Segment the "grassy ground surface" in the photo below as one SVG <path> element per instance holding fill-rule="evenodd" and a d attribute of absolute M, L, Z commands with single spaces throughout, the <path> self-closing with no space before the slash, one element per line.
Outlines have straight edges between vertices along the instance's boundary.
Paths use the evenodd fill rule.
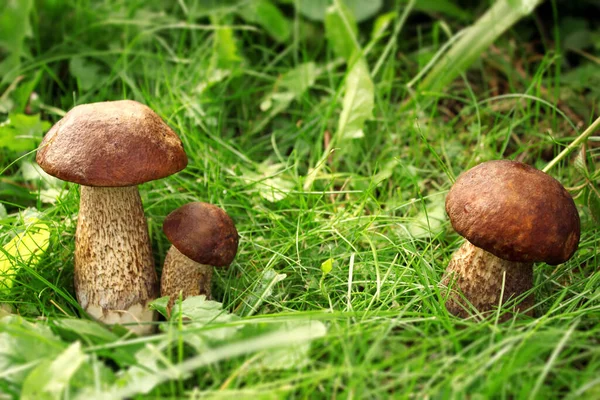
<path fill-rule="evenodd" d="M 57 0 L 20 17 L 13 9 L 16 60 L 6 67 L 0 91 L 4 125 L 0 154 L 1 238 L 5 258 L 13 259 L 5 245 L 25 229 L 49 234 L 49 244 L 34 260 L 14 261 L 1 277 L 15 282 L 0 293 L 0 300 L 14 315 L 0 320 L 0 398 L 117 398 L 121 397 L 306 398 L 600 398 L 600 232 L 598 221 L 599 148 L 597 135 L 549 171 L 575 196 L 582 223 L 581 245 L 573 258 L 560 266 L 535 265 L 533 318 L 524 316 L 499 324 L 497 315 L 460 320 L 446 313 L 439 283 L 448 262 L 463 239 L 453 231 L 444 211 L 444 199 L 456 176 L 486 159 L 516 159 L 542 169 L 598 116 L 599 65 L 593 44 L 569 45 L 560 14 L 565 3 L 549 3 L 497 40 L 470 69 L 442 89 L 426 90 L 411 82 L 435 57 L 453 33 L 474 22 L 486 7 L 461 8 L 446 1 L 439 10 L 403 1 L 368 17 L 355 13 L 328 26 L 294 11 L 293 2 L 260 2 L 261 9 L 236 5 L 207 13 L 200 6 L 211 2 L 180 1 L 161 9 L 160 2 Z M 201 301 L 186 306 L 195 323 L 163 322 L 157 335 L 136 339 L 83 319 L 73 291 L 73 250 L 79 196 L 77 185 L 57 182 L 32 170 L 36 146 L 48 127 L 76 104 L 125 98 L 139 100 L 154 109 L 181 136 L 190 165 L 179 174 L 140 186 L 158 272 L 169 245 L 161 230 L 166 214 L 189 201 L 206 201 L 224 208 L 236 223 L 240 236 L 239 253 L 231 266 L 214 273 L 214 303 Z M 353 37 L 351 18 L 363 19 Z"/>

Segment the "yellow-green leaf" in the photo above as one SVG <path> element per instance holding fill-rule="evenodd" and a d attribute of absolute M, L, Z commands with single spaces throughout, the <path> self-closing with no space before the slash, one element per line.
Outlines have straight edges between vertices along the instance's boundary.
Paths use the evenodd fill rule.
<path fill-rule="evenodd" d="M 333 259 L 331 258 L 329 258 L 321 264 L 321 269 L 324 275 L 328 274 L 332 270 L 333 266 Z"/>
<path fill-rule="evenodd" d="M 0 290 L 12 288 L 15 277 L 21 265 L 29 263 L 31 267 L 35 265 L 39 262 L 41 256 L 49 246 L 50 232 L 47 225 L 41 222 L 36 218 L 32 218 L 29 222 L 27 229 L 13 238 L 5 245 L 0 253 Z"/>

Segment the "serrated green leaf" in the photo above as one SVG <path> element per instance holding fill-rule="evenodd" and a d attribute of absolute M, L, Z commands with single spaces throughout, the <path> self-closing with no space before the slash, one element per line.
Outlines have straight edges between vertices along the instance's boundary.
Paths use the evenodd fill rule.
<path fill-rule="evenodd" d="M 586 154 L 585 149 L 583 146 L 582 148 L 577 154 L 575 158 L 573 163 L 574 167 L 579 173 L 585 177 L 589 177 L 589 172 L 587 167 L 586 158 Z"/>
<path fill-rule="evenodd" d="M 329 258 L 321 264 L 321 270 L 323 273 L 325 275 L 331 272 L 331 271 L 333 267 L 333 259 L 331 258 Z"/>
<path fill-rule="evenodd" d="M 600 224 L 600 191 L 597 187 L 593 187 L 590 183 L 590 188 L 588 196 L 588 201 L 587 201 L 590 212 L 592 217 L 596 222 L 596 223 Z"/>
<path fill-rule="evenodd" d="M 0 146 L 16 152 L 22 152 L 34 149 L 41 141 L 43 134 L 52 126 L 49 122 L 41 120 L 39 114 L 29 116 L 24 114 L 9 114 L 8 119 L 0 124 Z"/>
<path fill-rule="evenodd" d="M 30 267 L 34 267 L 39 261 L 42 255 L 48 248 L 50 237 L 50 232 L 47 225 L 36 218 L 32 216 L 27 223 L 27 227 L 25 231 L 18 234 L 5 245 L 0 253 L 0 290 L 7 290 L 13 287 L 14 279 L 22 264 L 29 264 Z"/>
<path fill-rule="evenodd" d="M 274 4 L 268 0 L 256 0 L 245 3 L 238 11 L 239 15 L 248 22 L 258 24 L 274 39 L 279 42 L 284 42 L 290 37 L 292 24 Z"/>
<path fill-rule="evenodd" d="M 214 25 L 218 25 L 219 29 L 214 30 L 212 54 L 210 64 L 210 70 L 230 70 L 236 67 L 241 63 L 242 59 L 239 53 L 234 34 L 232 29 L 226 25 L 221 24 L 221 19 L 212 16 L 211 21 Z"/>
<path fill-rule="evenodd" d="M 55 358 L 45 360 L 29 373 L 23 383 L 21 395 L 21 399 L 26 400 L 57 400 L 62 398 L 62 394 L 69 387 L 69 382 L 74 374 L 87 359 L 89 357 L 82 352 L 80 342 L 75 342 Z"/>
<path fill-rule="evenodd" d="M 364 136 L 363 128 L 365 121 L 373 117 L 372 111 L 374 106 L 374 86 L 365 61 L 361 59 L 354 64 L 346 79 L 342 111 L 338 123 L 338 134 L 341 139 L 347 139 L 360 138 Z"/>
<path fill-rule="evenodd" d="M 357 40 L 358 30 L 355 19 L 351 12 L 344 4 L 341 0 L 335 0 L 333 5 L 327 8 L 325 18 L 325 30 L 329 45 L 336 55 L 343 58 L 348 61 L 361 50 Z"/>

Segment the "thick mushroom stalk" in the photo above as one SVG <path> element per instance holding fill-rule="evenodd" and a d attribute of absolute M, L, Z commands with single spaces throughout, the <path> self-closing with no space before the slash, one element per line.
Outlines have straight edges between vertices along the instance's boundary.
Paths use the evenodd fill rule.
<path fill-rule="evenodd" d="M 168 307 L 168 312 L 181 293 L 183 299 L 196 295 L 204 294 L 210 297 L 211 291 L 210 287 L 213 267 L 223 267 L 229 265 L 233 260 L 237 252 L 239 237 L 233 221 L 225 211 L 214 205 L 201 202 L 191 202 L 169 213 L 163 224 L 163 231 L 173 245 L 166 256 L 161 277 L 161 296 L 170 296 Z"/>
<path fill-rule="evenodd" d="M 168 308 L 170 310 L 175 301 L 179 298 L 180 292 L 183 299 L 191 296 L 206 295 L 207 299 L 211 299 L 211 283 L 213 272 L 213 267 L 209 265 L 199 263 L 192 260 L 180 252 L 175 246 L 171 246 L 165 258 L 161 280 L 161 296 L 170 296 Z"/>
<path fill-rule="evenodd" d="M 514 300 L 532 288 L 532 263 L 542 261 L 554 265 L 562 263 L 571 258 L 578 246 L 580 234 L 579 216 L 572 198 L 559 182 L 545 173 L 523 163 L 505 160 L 484 162 L 462 174 L 455 182 L 446 199 L 446 210 L 454 229 L 468 241 L 454 255 L 447 269 L 443 282 L 447 287 L 454 279 L 456 289 L 481 313 L 486 314 L 510 300 Z M 469 315 L 470 311 L 458 293 L 451 293 L 446 306 L 451 313 L 464 317 Z M 521 311 L 533 307 L 534 299 L 530 293 L 514 308 Z M 501 320 L 509 319 L 511 313 L 505 313 Z"/>
<path fill-rule="evenodd" d="M 41 168 L 54 177 L 81 185 L 81 202 L 76 236 L 75 273 L 76 295 L 84 310 L 104 323 L 151 322 L 156 314 L 148 310 L 147 303 L 158 295 L 157 279 L 146 222 L 138 190 L 136 185 L 168 176 L 182 170 L 187 164 L 187 158 L 181 142 L 175 132 L 149 107 L 134 101 L 123 100 L 79 105 L 71 110 L 51 128 L 40 145 L 36 159 Z M 141 334 L 151 331 L 151 325 L 133 325 L 131 330 Z"/>
<path fill-rule="evenodd" d="M 148 303 L 158 296 L 158 282 L 153 260 L 147 226 L 137 186 L 121 187 L 93 187 L 81 185 L 80 190 L 80 207 L 76 236 L 74 278 L 77 299 L 84 310 L 93 317 L 107 324 L 127 324 L 129 329 L 138 334 L 150 334 L 154 326 L 146 323 L 155 320 L 155 313 L 148 308 Z"/>
<path fill-rule="evenodd" d="M 491 310 L 519 297 L 532 288 L 533 282 L 533 264 L 525 262 L 515 262 L 502 259 L 466 241 L 463 245 L 455 252 L 447 268 L 443 284 L 453 289 L 446 303 L 447 310 L 454 315 L 466 318 L 470 313 L 469 306 L 456 291 L 457 288 L 473 307 L 478 310 Z M 534 303 L 534 296 L 530 294 L 516 306 L 513 313 L 531 308 Z M 509 318 L 509 315 L 505 315 L 501 319 Z"/>

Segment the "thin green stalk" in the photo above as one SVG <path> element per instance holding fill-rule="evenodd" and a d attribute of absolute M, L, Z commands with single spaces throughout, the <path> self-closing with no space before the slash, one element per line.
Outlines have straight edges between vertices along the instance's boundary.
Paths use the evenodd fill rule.
<path fill-rule="evenodd" d="M 560 153 L 551 161 L 547 165 L 542 171 L 546 173 L 559 162 L 563 159 L 576 148 L 589 138 L 594 131 L 600 126 L 600 117 L 598 117 L 585 131 L 572 142 Z"/>

